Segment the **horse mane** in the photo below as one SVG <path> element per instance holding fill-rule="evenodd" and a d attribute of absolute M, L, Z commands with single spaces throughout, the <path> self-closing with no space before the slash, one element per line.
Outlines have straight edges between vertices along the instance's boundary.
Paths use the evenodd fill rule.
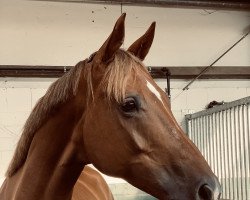
<path fill-rule="evenodd" d="M 9 177 L 13 176 L 23 165 L 26 161 L 29 149 L 33 139 L 37 131 L 46 121 L 55 108 L 56 108 L 69 100 L 72 95 L 76 95 L 79 82 L 82 73 L 81 73 L 84 68 L 84 75 L 87 81 L 88 89 L 87 93 L 88 93 L 87 97 L 92 95 L 93 99 L 92 74 L 92 69 L 89 70 L 86 66 L 86 60 L 80 62 L 74 67 L 51 85 L 44 96 L 39 100 L 25 123 L 21 137 L 18 143 L 13 157 L 6 173 L 6 176 Z M 108 65 L 103 76 L 103 78 L 100 84 L 106 92 L 108 99 L 113 99 L 119 102 L 124 98 L 125 94 L 125 88 L 129 76 L 132 69 L 135 73 L 138 69 L 137 65 L 144 66 L 140 60 L 126 51 L 120 49 L 116 52 L 114 60 Z M 146 71 L 147 70 L 143 67 L 140 68 Z"/>
<path fill-rule="evenodd" d="M 125 50 L 119 49 L 116 53 L 114 60 L 108 65 L 100 85 L 101 85 L 106 93 L 107 97 L 110 101 L 111 102 L 113 98 L 117 102 L 121 103 L 125 97 L 125 91 L 127 83 L 129 77 L 134 75 L 134 81 L 136 78 L 136 74 L 137 74 L 143 71 L 150 76 L 144 65 L 141 60 Z"/>
<path fill-rule="evenodd" d="M 83 63 L 79 62 L 75 67 L 71 68 L 69 72 L 65 73 L 63 76 L 53 83 L 51 85 L 44 96 L 40 98 L 33 109 L 24 126 L 22 134 L 19 141 L 18 141 L 16 149 L 13 157 L 7 170 L 6 175 L 8 178 L 15 174 L 16 171 L 23 165 L 26 160 L 30 146 L 36 132 L 46 120 L 50 114 L 58 105 L 63 103 L 67 101 L 70 97 L 76 93 L 79 80 L 82 68 Z"/>

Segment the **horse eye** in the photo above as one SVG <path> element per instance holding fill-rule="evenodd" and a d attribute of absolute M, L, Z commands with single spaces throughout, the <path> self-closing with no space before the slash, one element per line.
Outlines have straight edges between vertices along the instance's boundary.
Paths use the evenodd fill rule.
<path fill-rule="evenodd" d="M 137 110 L 137 105 L 135 99 L 131 97 L 129 97 L 125 99 L 121 106 L 122 111 L 126 112 L 127 113 L 132 112 Z"/>

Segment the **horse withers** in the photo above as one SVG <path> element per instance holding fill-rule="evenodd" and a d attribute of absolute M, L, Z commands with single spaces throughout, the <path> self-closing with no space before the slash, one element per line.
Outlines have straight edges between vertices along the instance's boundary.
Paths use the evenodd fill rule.
<path fill-rule="evenodd" d="M 169 101 L 165 94 L 157 85 L 151 77 L 142 62 L 146 56 L 151 46 L 154 37 L 155 23 L 153 23 L 144 35 L 137 40 L 126 50 L 120 49 L 124 39 L 125 25 L 124 27 L 125 13 L 117 21 L 111 34 L 98 51 L 89 58 L 80 62 L 66 74 L 51 85 L 46 94 L 42 97 L 33 110 L 25 125 L 23 133 L 17 147 L 15 154 L 7 172 L 7 176 L 0 193 L 1 200 L 35 200 L 67 200 L 72 198 L 72 190 L 85 165 L 92 163 L 99 170 L 108 175 L 122 178 L 138 188 L 162 200 L 214 200 L 220 197 L 220 186 L 218 180 L 197 148 L 183 132 L 177 123 L 170 109 Z"/>

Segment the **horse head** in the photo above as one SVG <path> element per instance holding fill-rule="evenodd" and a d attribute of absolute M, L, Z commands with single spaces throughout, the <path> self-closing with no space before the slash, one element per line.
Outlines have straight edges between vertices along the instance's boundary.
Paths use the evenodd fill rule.
<path fill-rule="evenodd" d="M 218 180 L 197 148 L 182 130 L 176 121 L 171 111 L 169 100 L 164 92 L 159 88 L 146 69 L 142 62 L 146 56 L 151 46 L 154 37 L 155 27 L 155 23 L 153 23 L 144 35 L 137 40 L 126 50 L 120 49 L 124 39 L 125 25 L 124 27 L 125 15 L 124 13 L 117 21 L 111 34 L 101 47 L 88 61 L 87 65 L 91 72 L 89 79 L 91 93 L 83 117 L 82 124 L 84 149 L 87 163 L 91 163 L 102 172 L 108 175 L 123 178 L 133 185 L 160 199 L 193 200 L 209 200 L 218 199 L 220 194 L 220 186 Z"/>

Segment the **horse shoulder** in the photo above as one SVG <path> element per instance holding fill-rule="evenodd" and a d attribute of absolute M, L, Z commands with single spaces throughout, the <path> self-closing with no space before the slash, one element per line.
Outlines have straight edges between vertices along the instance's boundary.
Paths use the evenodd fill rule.
<path fill-rule="evenodd" d="M 89 200 L 87 199 L 96 200 L 113 200 L 113 196 L 108 186 L 108 185 L 100 173 L 90 167 L 86 166 L 85 167 L 78 179 L 74 187 L 73 191 L 72 200 Z"/>

